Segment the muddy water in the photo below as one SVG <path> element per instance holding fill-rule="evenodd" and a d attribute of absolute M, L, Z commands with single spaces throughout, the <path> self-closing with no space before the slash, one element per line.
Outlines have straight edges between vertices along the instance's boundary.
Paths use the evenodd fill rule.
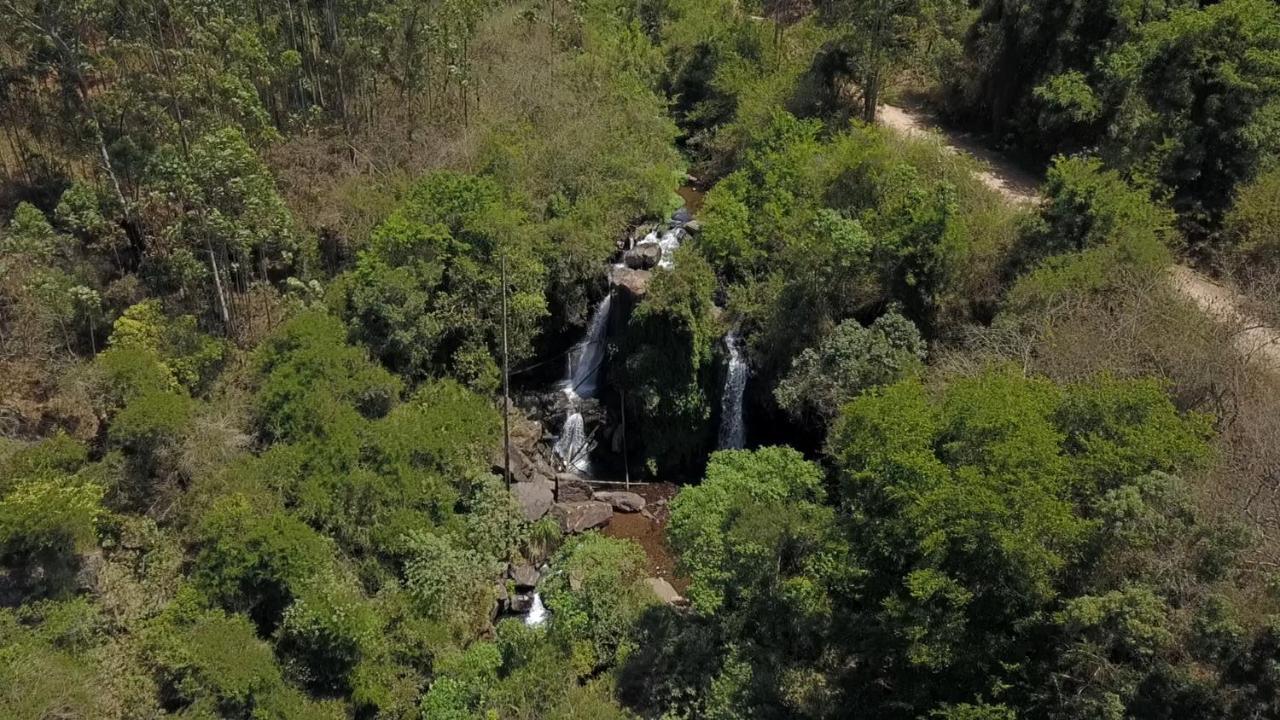
<path fill-rule="evenodd" d="M 705 192 L 691 185 L 686 185 L 680 187 L 677 191 L 690 213 L 696 216 L 703 203 Z"/>

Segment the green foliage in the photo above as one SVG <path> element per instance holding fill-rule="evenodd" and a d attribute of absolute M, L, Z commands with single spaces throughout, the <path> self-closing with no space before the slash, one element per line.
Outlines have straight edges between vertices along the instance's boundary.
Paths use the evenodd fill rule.
<path fill-rule="evenodd" d="M 200 332 L 196 326 L 196 319 L 189 315 L 172 318 L 166 316 L 159 301 L 148 300 L 127 308 L 114 323 L 109 342 L 111 348 L 154 353 L 174 382 L 193 392 L 204 387 L 216 372 L 227 350 L 225 344 Z"/>
<path fill-rule="evenodd" d="M 90 717 L 111 720 L 158 716 L 160 712 L 156 688 L 148 669 L 142 665 L 135 647 L 127 640 L 112 640 L 103 617 L 87 599 L 32 603 L 17 610 L 9 609 L 0 610 L 0 715 L 17 720 L 45 720 L 51 717 Z"/>
<path fill-rule="evenodd" d="M 100 329 L 106 323 L 100 287 L 91 269 L 76 253 L 74 239 L 56 231 L 38 208 L 24 202 L 18 204 L 7 226 L 0 228 L 0 298 L 5 304 L 13 338 L 25 352 L 46 355 L 56 350 L 71 354 L 82 351 L 96 351 Z"/>
<path fill-rule="evenodd" d="M 253 624 L 243 616 L 210 611 L 197 613 L 194 617 L 176 617 L 158 624 L 149 631 L 149 660 L 155 666 L 164 693 L 190 717 L 256 718 L 265 717 L 288 719 L 343 717 L 338 703 L 312 701 L 286 683 L 270 646 L 256 637 Z"/>
<path fill-rule="evenodd" d="M 1280 256 L 1280 248 L 1275 244 L 1280 236 L 1280 169 L 1272 169 L 1260 175 L 1248 184 L 1241 187 L 1225 220 L 1225 235 L 1234 244 L 1238 263 L 1245 266 L 1261 265 L 1268 268 L 1275 267 Z"/>
<path fill-rule="evenodd" d="M 711 457 L 703 483 L 681 493 L 673 504 L 668 534 L 672 543 L 692 581 L 688 594 L 695 607 L 705 613 L 713 613 L 724 603 L 727 584 L 733 581 L 731 555 L 738 550 L 730 538 L 730 529 L 746 506 L 761 505 L 780 511 L 783 505 L 816 509 L 824 498 L 821 471 L 797 452 L 788 448 L 769 447 L 754 451 L 719 451 Z"/>
<path fill-rule="evenodd" d="M 510 317 L 509 345 L 516 361 L 529 353 L 531 340 L 547 310 L 543 294 L 546 272 L 540 260 L 540 248 L 521 237 L 524 220 L 491 179 L 443 172 L 430 175 L 412 189 L 404 202 L 374 233 L 370 248 L 361 253 L 356 269 L 344 283 L 343 313 L 352 326 L 354 337 L 367 344 L 389 369 L 415 379 L 451 374 L 478 390 L 493 391 L 499 381 L 495 358 L 501 351 L 501 262 L 507 264 Z"/>
<path fill-rule="evenodd" d="M 264 269 L 289 270 L 296 259 L 301 246 L 293 228 L 293 220 L 276 188 L 275 180 L 240 128 L 226 126 L 196 137 L 187 148 L 168 146 L 157 153 L 149 169 L 151 181 L 146 202 L 148 214 L 164 222 L 166 236 L 189 252 L 213 263 L 209 255 L 221 254 L 235 262 L 261 263 Z M 162 266 L 167 260 L 162 257 L 157 260 Z"/>
<path fill-rule="evenodd" d="M 1181 472 L 1195 469 L 1208 455 L 1208 427 L 1203 418 L 1179 416 L 1156 383 L 1106 380 L 1061 388 L 1046 382 L 995 371 L 951 384 L 940 399 L 932 399 L 912 380 L 865 396 L 850 404 L 829 443 L 842 472 L 842 491 L 854 511 L 857 546 L 868 549 L 871 566 L 902 580 L 885 586 L 882 616 L 910 664 L 953 675 L 962 685 L 1017 646 L 1018 628 L 1054 602 L 1083 568 L 1099 566 L 1095 542 L 1101 527 L 1089 499 L 1124 488 L 1151 471 Z M 1154 596 L 1113 586 L 1099 601 L 1080 596 L 1059 619 L 1072 637 L 1087 636 L 1089 623 L 1104 623 L 1110 602 L 1120 603 L 1117 613 L 1139 613 L 1127 623 L 1162 623 L 1151 617 Z M 1164 636 L 1144 625 L 1139 643 Z M 1180 536 L 1167 526 L 1166 543 Z M 1128 601 L 1142 602 L 1128 610 Z"/>
<path fill-rule="evenodd" d="M 197 585 L 212 601 L 232 612 L 245 612 L 252 618 L 259 629 L 269 631 L 279 624 L 285 611 L 313 578 L 332 565 L 332 544 L 301 521 L 281 511 L 254 507 L 248 498 L 233 495 L 220 500 L 203 520 L 197 534 L 198 549 L 191 574 Z"/>
<path fill-rule="evenodd" d="M 371 362 L 361 350 L 346 344 L 344 328 L 338 320 L 320 313 L 305 312 L 288 321 L 256 351 L 256 364 L 262 380 L 255 403 L 259 427 L 270 436 L 284 440 L 297 439 L 320 432 L 326 423 L 353 422 L 357 416 L 376 417 L 385 415 L 400 392 L 401 384 L 396 378 Z"/>
<path fill-rule="evenodd" d="M 805 349 L 793 362 L 791 370 L 774 391 L 778 404 L 794 418 L 818 425 L 826 425 L 834 419 L 843 405 L 861 392 L 874 386 L 891 384 L 916 369 L 924 358 L 926 347 L 916 327 L 908 320 L 895 312 L 890 312 L 876 319 L 870 327 L 864 327 L 855 320 L 845 320 L 815 348 Z"/>
<path fill-rule="evenodd" d="M 1172 14 L 1167 20 L 1145 25 L 1133 43 L 1120 49 L 1106 65 L 1112 84 L 1120 87 L 1116 125 L 1120 128 L 1110 153 L 1116 163 L 1138 176 L 1157 180 L 1170 189 L 1177 210 L 1194 226 L 1215 227 L 1238 185 L 1250 180 L 1263 162 L 1280 150 L 1280 106 L 1275 98 L 1280 85 L 1280 8 L 1264 0 L 1228 0 L 1196 10 L 1186 9 Z"/>
<path fill-rule="evenodd" d="M 497 598 L 497 577 L 500 566 L 485 558 L 475 547 L 460 547 L 449 538 L 429 533 L 421 533 L 408 538 L 408 557 L 404 570 L 406 589 L 426 617 L 445 623 L 457 639 L 473 637 L 489 624 Z"/>
<path fill-rule="evenodd" d="M 1019 311 L 1050 306 L 1068 297 L 1104 293 L 1121 285 L 1127 278 L 1150 276 L 1164 271 L 1170 261 L 1170 248 L 1175 242 L 1172 213 L 1151 201 L 1146 193 L 1126 183 L 1117 172 L 1105 169 L 1098 160 L 1089 158 L 1058 158 L 1050 168 L 1045 186 L 1046 199 L 1035 222 L 1027 227 L 1019 248 L 1011 258 L 1011 269 L 1020 270 L 1030 265 L 1035 267 L 1017 280 L 1007 296 L 1008 305 Z"/>
<path fill-rule="evenodd" d="M 707 390 L 712 368 L 712 348 L 718 334 L 712 314 L 715 278 L 709 264 L 692 248 L 676 252 L 674 269 L 657 271 L 646 297 L 633 312 L 625 332 L 625 380 L 631 412 L 644 421 L 640 426 L 644 457 L 659 473 L 690 467 L 700 459 L 709 432 L 710 406 Z"/>
<path fill-rule="evenodd" d="M 545 582 L 544 590 L 547 608 L 552 612 L 551 629 L 553 637 L 570 651 L 577 674 L 582 676 L 624 660 L 634 647 L 629 635 L 630 629 L 646 608 L 658 601 L 644 581 L 646 574 L 646 558 L 642 549 L 632 542 L 591 533 L 568 540 L 551 561 L 558 571 Z"/>
<path fill-rule="evenodd" d="M 958 71 L 949 80 L 953 95 L 965 112 L 984 118 L 999 135 L 1008 134 L 1031 151 L 1047 154 L 1097 145 L 1110 165 L 1154 189 L 1157 196 L 1169 196 L 1187 231 L 1198 241 L 1215 232 L 1238 187 L 1252 180 L 1280 148 L 1275 97 L 1280 70 L 1275 58 L 1280 48 L 1280 16 L 1274 3 L 1258 0 L 1205 3 L 1169 0 L 1136 6 L 1127 2 L 1073 2 L 1033 2 L 1014 8 L 987 1 L 969 38 L 968 57 L 972 72 Z"/>
<path fill-rule="evenodd" d="M 17 451 L 5 459 L 0 478 L 0 560 L 9 565 L 25 566 L 67 562 L 76 551 L 89 545 L 95 540 L 97 524 L 104 511 L 101 502 L 106 489 L 96 466 L 88 465 L 84 447 L 64 436 L 56 437 Z"/>

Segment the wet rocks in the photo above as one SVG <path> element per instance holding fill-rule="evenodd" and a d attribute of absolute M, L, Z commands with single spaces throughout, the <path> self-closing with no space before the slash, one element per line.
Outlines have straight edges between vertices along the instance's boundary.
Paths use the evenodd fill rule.
<path fill-rule="evenodd" d="M 644 510 L 646 503 L 645 499 L 637 493 L 626 491 L 604 491 L 595 493 L 595 499 L 604 502 L 609 503 L 614 511 L 626 513 L 635 513 Z"/>
<path fill-rule="evenodd" d="M 559 522 L 562 532 L 570 534 L 581 533 L 591 529 L 602 527 L 608 524 L 612 518 L 613 508 L 607 503 L 593 500 L 583 501 L 559 502 L 552 506 L 549 514 Z"/>
<path fill-rule="evenodd" d="M 650 270 L 657 265 L 662 256 L 662 248 L 655 243 L 643 243 L 625 252 L 623 256 L 623 264 L 628 268 L 634 270 Z"/>

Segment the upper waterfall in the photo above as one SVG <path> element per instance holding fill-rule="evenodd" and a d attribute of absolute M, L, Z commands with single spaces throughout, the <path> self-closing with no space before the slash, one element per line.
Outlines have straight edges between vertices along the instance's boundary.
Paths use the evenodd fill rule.
<path fill-rule="evenodd" d="M 734 332 L 729 332 L 724 339 L 728 355 L 728 362 L 721 402 L 721 412 L 718 442 L 718 449 L 742 449 L 745 445 L 745 425 L 743 415 L 743 402 L 748 372 L 748 368 L 742 356 L 738 338 Z"/>

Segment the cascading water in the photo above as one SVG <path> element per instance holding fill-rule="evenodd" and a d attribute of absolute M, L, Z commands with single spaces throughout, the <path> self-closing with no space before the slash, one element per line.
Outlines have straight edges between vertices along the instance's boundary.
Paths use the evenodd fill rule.
<path fill-rule="evenodd" d="M 611 296 L 606 296 L 596 309 L 588 327 L 587 335 L 569 354 L 566 378 L 561 384 L 561 391 L 565 394 L 568 410 L 560 435 L 553 449 L 566 468 L 587 474 L 590 470 L 590 443 L 585 431 L 585 422 L 579 408 L 581 400 L 595 397 L 600 368 L 604 361 L 606 350 L 606 336 L 611 307 Z"/>
<path fill-rule="evenodd" d="M 656 231 L 651 232 L 636 244 L 641 245 L 656 245 L 660 248 L 661 254 L 658 262 L 658 266 L 665 269 L 671 269 L 674 265 L 674 254 L 679 247 L 686 232 L 682 226 L 677 225 L 659 235 Z"/>
<path fill-rule="evenodd" d="M 532 627 L 542 625 L 545 621 L 547 616 L 547 612 L 539 593 L 536 591 L 533 593 L 532 604 L 527 614 L 524 619 L 525 624 Z"/>
<path fill-rule="evenodd" d="M 747 365 L 743 359 L 736 334 L 730 331 L 724 338 L 728 353 L 728 364 L 722 396 L 721 416 L 718 437 L 718 449 L 742 449 L 745 445 L 745 427 L 743 415 L 743 401 L 748 372 Z"/>

